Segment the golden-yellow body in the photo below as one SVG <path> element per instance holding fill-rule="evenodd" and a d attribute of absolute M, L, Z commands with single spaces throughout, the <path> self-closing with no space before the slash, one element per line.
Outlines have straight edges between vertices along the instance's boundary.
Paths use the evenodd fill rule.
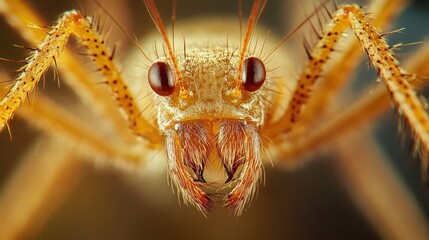
<path fill-rule="evenodd" d="M 351 128 L 353 124 L 364 122 L 375 115 L 366 115 L 363 105 L 378 106 L 385 104 L 379 98 L 367 103 L 363 103 L 325 124 L 320 123 L 318 118 L 307 118 L 316 114 L 315 109 L 323 113 L 328 108 L 325 104 L 329 97 L 319 102 L 310 102 L 319 81 L 330 82 L 339 87 L 347 79 L 324 78 L 324 73 L 332 70 L 345 71 L 351 66 L 327 66 L 338 42 L 346 29 L 352 29 L 360 44 L 367 52 L 373 65 L 377 70 L 400 113 L 410 123 L 410 127 L 421 148 L 423 174 L 427 168 L 425 152 L 429 149 L 428 116 L 421 102 L 412 87 L 415 76 L 400 68 L 382 34 L 357 5 L 345 5 L 337 7 L 332 13 L 328 11 L 329 19 L 318 37 L 320 41 L 312 49 L 308 49 L 308 63 L 298 79 L 288 70 L 289 62 L 285 52 L 280 47 L 288 37 L 282 40 L 271 38 L 265 29 L 255 27 L 266 1 L 256 0 L 252 8 L 247 27 L 240 30 L 235 20 L 213 18 L 192 20 L 175 26 L 174 39 L 169 37 L 153 1 L 147 0 L 146 4 L 161 35 L 159 39 L 140 48 L 146 65 L 136 73 L 150 81 L 150 66 L 171 68 L 174 75 L 174 85 L 161 95 L 147 82 L 137 84 L 135 79 L 125 79 L 113 56 L 113 51 L 106 47 L 104 38 L 93 19 L 73 10 L 63 14 L 44 40 L 37 46 L 6 95 L 0 102 L 0 128 L 4 128 L 25 99 L 35 88 L 37 83 L 50 64 L 62 57 L 65 71 L 76 77 L 70 82 L 85 83 L 74 87 L 76 93 L 84 95 L 83 99 L 94 99 L 94 107 L 101 116 L 110 116 L 111 110 L 119 107 L 120 111 L 112 114 L 112 131 L 119 134 L 106 141 L 106 134 L 95 131 L 48 100 L 30 111 L 24 107 L 22 115 L 27 119 L 34 117 L 39 126 L 72 142 L 78 142 L 96 159 L 102 159 L 129 166 L 142 166 L 152 152 L 161 152 L 167 161 L 169 175 L 186 202 L 195 206 L 204 213 L 211 209 L 217 200 L 216 194 L 223 193 L 223 204 L 237 215 L 241 214 L 254 195 L 263 175 L 263 162 L 269 162 L 269 156 L 273 156 L 281 164 L 288 165 L 288 161 L 295 163 L 298 159 Z M 72 34 L 77 37 L 102 75 L 115 103 L 101 100 L 97 96 L 99 90 L 92 89 L 90 79 L 73 62 L 63 50 Z M 248 70 L 244 63 L 250 59 L 253 65 L 263 63 L 266 70 L 262 87 L 248 86 L 243 76 Z M 221 163 L 226 174 L 226 183 L 215 189 L 205 179 L 207 172 L 206 166 L 210 160 Z M 4 15 L 10 19 L 24 13 L 25 6 L 14 3 L 1 2 Z M 326 7 L 323 1 L 305 22 L 321 12 Z M 417 238 L 424 238 L 426 231 L 425 227 L 418 227 Z M 18 8 L 16 15 L 5 10 L 6 6 Z M 421 219 L 416 209 L 410 211 L 413 219 Z M 154 44 L 154 55 L 144 52 Z"/>

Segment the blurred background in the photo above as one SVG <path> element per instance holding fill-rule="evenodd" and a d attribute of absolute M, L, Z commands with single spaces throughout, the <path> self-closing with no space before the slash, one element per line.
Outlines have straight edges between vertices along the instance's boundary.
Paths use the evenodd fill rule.
<path fill-rule="evenodd" d="M 173 194 L 168 183 L 165 170 L 160 170 L 157 180 L 143 176 L 135 176 L 112 168 L 98 168 L 88 164 L 76 178 L 76 184 L 65 200 L 43 223 L 39 229 L 27 237 L 33 239 L 203 239 L 380 239 L 379 235 L 356 206 L 336 169 L 331 163 L 330 159 L 335 158 L 335 154 L 327 152 L 304 166 L 293 171 L 285 171 L 277 167 L 266 166 L 266 184 L 260 188 L 256 198 L 241 217 L 234 217 L 220 207 L 206 217 L 193 208 L 179 204 L 177 194 Z M 379 139 L 398 172 L 418 201 L 427 217 L 428 212 L 427 193 L 420 179 L 419 163 L 416 161 L 408 163 L 408 143 L 403 143 L 397 132 L 397 121 L 394 114 L 390 112 L 385 115 L 373 126 L 375 137 Z M 0 135 L 0 186 L 10 177 L 24 152 L 41 134 L 16 116 L 11 123 L 13 139 L 4 130 Z M 392 35 L 390 43 L 425 41 L 429 36 L 428 26 L 429 20 L 429 4 L 427 0 L 411 1 L 409 6 L 394 23 L 394 28 L 406 28 L 405 33 Z M 147 36 L 154 28 L 142 2 L 138 0 L 120 1 L 111 0 L 102 2 L 126 29 L 138 36 Z M 295 26 L 299 18 L 294 17 L 295 10 L 288 1 L 269 1 L 260 21 L 264 25 L 269 27 L 275 34 L 282 36 Z M 223 14 L 237 16 L 237 1 L 225 1 L 221 3 L 217 1 L 178 0 L 177 20 L 194 16 Z M 2 33 L 0 52 L 0 57 L 18 60 L 25 58 L 25 51 L 11 45 L 25 45 L 18 35 L 2 21 L 0 27 Z M 34 0 L 30 3 L 49 22 L 53 22 L 61 12 L 80 6 L 75 1 Z M 119 42 L 118 59 L 125 59 L 128 52 L 135 50 L 117 28 L 113 28 L 112 42 Z M 69 97 L 67 87 L 62 85 L 60 95 L 55 82 L 47 80 L 46 89 L 39 89 L 61 98 Z M 166 20 L 171 12 L 171 1 L 156 1 Z M 375 75 L 367 66 L 366 57 L 362 64 L 363 75 L 359 72 L 358 77 L 365 76 L 365 79 L 375 79 Z M 9 70 L 19 68 L 16 63 L 3 62 L 1 68 Z M 249 12 L 251 1 L 244 1 L 244 17 Z M 415 49 L 415 45 L 400 52 L 406 58 L 406 52 Z M 286 21 L 284 16 L 290 16 L 294 20 Z M 89 13 L 96 10 L 91 9 L 91 5 L 87 7 Z M 48 79 L 53 74 L 47 73 Z"/>

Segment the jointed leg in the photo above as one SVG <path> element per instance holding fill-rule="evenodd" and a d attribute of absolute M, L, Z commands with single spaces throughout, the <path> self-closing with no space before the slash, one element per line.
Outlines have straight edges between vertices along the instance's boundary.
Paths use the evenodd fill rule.
<path fill-rule="evenodd" d="M 300 123 L 303 114 L 307 109 L 307 100 L 309 100 L 310 94 L 313 98 L 313 88 L 321 73 L 326 74 L 322 71 L 330 57 L 335 46 L 342 34 L 346 29 L 351 27 L 351 21 L 349 11 L 344 9 L 351 7 L 351 8 L 355 8 L 360 12 L 357 6 L 343 6 L 337 10 L 332 19 L 324 30 L 323 35 L 311 54 L 308 55 L 310 59 L 305 69 L 298 82 L 297 87 L 293 94 L 292 100 L 282 117 L 274 123 L 269 123 L 268 129 L 271 129 L 274 135 L 279 131 L 287 132 Z M 366 19 L 364 14 L 360 14 L 362 19 Z M 329 81 L 337 80 L 337 78 L 327 79 Z M 384 48 L 390 49 L 384 42 Z M 372 26 L 370 22 L 365 20 L 368 24 Z M 389 52 L 384 52 L 380 54 L 386 54 Z M 328 73 L 328 77 L 333 74 Z M 380 39 L 383 36 L 378 35 Z M 344 82 L 344 79 L 339 80 Z M 320 93 L 321 95 L 326 93 Z"/>
<path fill-rule="evenodd" d="M 135 133 L 149 140 L 156 141 L 153 136 L 158 136 L 158 132 L 154 126 L 144 119 L 140 117 L 135 100 L 131 95 L 118 71 L 117 67 L 112 60 L 111 55 L 104 45 L 104 41 L 98 33 L 93 28 L 91 21 L 76 11 L 72 11 L 64 14 L 60 19 L 58 23 L 45 40 L 37 49 L 27 65 L 22 69 L 22 73 L 18 78 L 16 84 L 12 87 L 7 95 L 0 103 L 0 127 L 3 127 L 12 116 L 15 111 L 25 98 L 26 94 L 32 91 L 43 73 L 49 66 L 53 60 L 58 58 L 60 53 L 65 46 L 71 33 L 76 35 L 87 48 L 93 59 L 100 67 L 100 71 L 106 77 L 106 83 L 110 86 L 114 93 L 118 104 L 126 112 L 130 126 Z"/>
<path fill-rule="evenodd" d="M 413 80 L 417 76 L 409 74 L 398 66 L 398 62 L 393 57 L 391 51 L 384 40 L 364 17 L 362 13 L 356 9 L 349 8 L 344 10 L 349 13 L 351 25 L 358 38 L 367 52 L 375 68 L 376 68 L 387 87 L 389 94 L 396 105 L 400 114 L 402 114 L 408 123 L 414 135 L 415 139 L 422 147 L 425 152 L 429 150 L 429 117 L 421 101 L 413 89 L 409 80 Z M 423 177 L 426 177 L 427 165 L 427 159 L 422 159 L 422 169 Z"/>
<path fill-rule="evenodd" d="M 350 105 L 347 109 L 327 119 L 323 126 L 319 126 L 311 131 L 296 138 L 292 141 L 287 137 L 286 142 L 278 153 L 284 159 L 289 159 L 293 161 L 300 156 L 304 156 L 306 152 L 313 152 L 328 143 L 328 144 L 343 134 L 366 123 L 374 120 L 391 107 L 390 99 L 383 86 L 378 86 L 371 94 Z M 425 66 L 429 66 L 429 44 L 424 44 L 414 55 L 410 56 L 410 60 L 405 63 L 406 69 L 419 75 L 425 76 L 429 75 L 429 69 Z M 426 86 L 428 78 L 425 78 L 420 81 L 411 81 L 412 85 L 416 90 L 420 90 Z"/>
<path fill-rule="evenodd" d="M 374 26 L 365 16 L 358 6 L 352 5 L 341 6 L 329 24 L 321 40 L 316 47 L 314 52 L 310 56 L 310 60 L 305 72 L 298 82 L 297 88 L 294 93 L 291 102 L 284 115 L 276 122 L 267 127 L 274 134 L 281 130 L 284 131 L 290 131 L 294 124 L 299 122 L 300 113 L 302 112 L 309 97 L 313 87 L 322 70 L 322 66 L 329 59 L 329 55 L 343 31 L 349 27 L 351 27 L 364 49 L 368 52 L 371 62 L 378 71 L 380 76 L 383 80 L 399 111 L 409 123 L 414 134 L 425 150 L 429 150 L 429 117 L 425 111 L 423 106 L 418 97 L 410 85 L 409 80 L 415 77 L 407 73 L 399 67 L 398 62 L 392 57 L 391 48 L 387 45 L 383 36 L 378 33 Z M 278 136 L 272 135 L 273 139 Z"/>
<path fill-rule="evenodd" d="M 78 159 L 89 155 L 91 159 L 108 159 L 110 164 L 127 167 L 131 165 L 142 164 L 141 159 L 148 159 L 155 154 L 140 146 L 127 146 L 112 139 L 108 141 L 78 119 L 43 96 L 38 96 L 32 106 L 24 104 L 17 113 L 27 121 L 43 129 L 55 137 L 56 141 L 50 141 L 41 148 L 37 147 L 38 151 L 30 151 L 23 159 L 18 171 L 14 172 L 7 184 L 0 194 L 0 239 L 14 239 L 24 237 L 33 233 L 43 222 L 67 193 L 72 187 L 72 183 L 78 179 L 82 164 Z M 71 150 L 70 146 L 78 146 L 79 151 Z M 57 139 L 61 139 L 60 144 Z"/>
<path fill-rule="evenodd" d="M 266 128 L 270 130 L 273 134 L 270 138 L 276 138 L 279 132 L 288 132 L 292 130 L 295 124 L 299 122 L 300 115 L 309 98 L 316 81 L 320 78 L 323 68 L 329 59 L 337 42 L 342 36 L 342 34 L 348 27 L 347 23 L 344 16 L 338 16 L 338 9 L 336 14 L 326 27 L 322 39 L 318 42 L 313 51 L 309 56 L 309 61 L 306 66 L 298 81 L 289 104 L 284 114 L 275 122 L 268 122 Z"/>
<path fill-rule="evenodd" d="M 329 107 L 333 97 L 337 95 L 338 91 L 350 80 L 350 75 L 358 67 L 362 53 L 359 41 L 354 36 L 350 35 L 346 40 L 347 40 L 340 50 L 339 56 L 332 60 L 336 63 L 327 65 L 323 71 L 323 77 L 320 81 L 319 85 L 314 89 L 314 92 L 308 102 L 302 114 L 299 118 L 297 125 L 311 128 L 317 123 Z M 405 0 L 373 0 L 368 8 L 368 10 L 375 26 L 380 27 L 384 30 L 388 28 L 389 23 L 393 16 L 397 15 L 406 5 Z M 300 134 L 293 130 L 300 129 L 302 128 L 298 127 L 292 130 L 291 134 Z"/>
<path fill-rule="evenodd" d="M 391 238 L 400 239 L 404 238 L 421 239 L 427 239 L 428 231 L 421 211 L 408 191 L 404 188 L 387 162 L 383 161 L 384 157 L 378 155 L 372 144 L 361 140 L 368 138 L 368 134 L 347 136 L 347 141 L 341 141 L 341 136 L 352 129 L 359 128 L 365 123 L 370 122 L 391 107 L 390 100 L 384 88 L 380 85 L 374 92 L 350 106 L 345 112 L 341 112 L 336 117 L 328 119 L 325 124 L 293 141 L 285 143 L 279 149 L 278 156 L 273 159 L 282 159 L 281 165 L 297 165 L 297 158 L 302 158 L 308 152 L 314 153 L 323 146 L 331 144 L 335 153 L 339 155 L 334 162 L 344 176 L 346 187 L 354 190 L 353 195 L 359 205 L 378 229 L 383 238 Z M 418 74 L 425 75 L 429 74 L 428 66 L 429 62 L 429 45 L 426 45 L 419 49 L 415 55 L 410 57 L 413 61 L 409 61 L 405 66 L 409 70 Z M 413 81 L 412 84 L 418 89 L 425 85 L 428 79 L 424 81 Z M 354 136 L 360 139 L 358 143 L 350 139 Z M 391 205 L 391 199 L 395 199 L 395 206 Z M 392 207 L 397 209 L 392 213 Z"/>
<path fill-rule="evenodd" d="M 77 60 L 70 50 L 66 48 L 62 53 L 60 59 L 56 59 L 58 62 L 58 67 L 62 74 L 62 78 L 75 92 L 80 98 L 92 111 L 100 116 L 100 119 L 105 119 L 100 125 L 127 140 L 131 142 L 135 140 L 135 136 L 130 132 L 121 130 L 126 122 L 124 118 L 120 113 L 112 97 L 104 92 L 98 85 L 94 84 L 94 80 L 85 68 L 84 64 Z M 45 31 L 36 27 L 29 27 L 28 24 L 32 24 L 35 26 L 48 26 L 24 0 L 0 0 L 0 13 L 11 27 L 20 34 L 21 37 L 31 46 L 37 47 L 46 37 Z"/>

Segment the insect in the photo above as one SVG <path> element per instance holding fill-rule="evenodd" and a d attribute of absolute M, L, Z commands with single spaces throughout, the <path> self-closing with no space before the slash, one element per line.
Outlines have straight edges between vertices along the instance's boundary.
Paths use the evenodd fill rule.
<path fill-rule="evenodd" d="M 333 138 L 334 132 L 341 132 L 338 127 L 352 123 L 353 114 L 363 113 L 356 110 L 343 115 L 343 122 L 337 119 L 323 128 L 308 127 L 317 125 L 318 114 L 323 105 L 318 101 L 311 106 L 311 99 L 317 98 L 317 92 L 313 90 L 313 83 L 329 71 L 322 68 L 329 60 L 343 29 L 347 27 L 347 17 L 353 13 L 358 19 L 354 31 L 362 38 L 371 57 L 371 63 L 380 69 L 381 75 L 398 75 L 397 84 L 387 82 L 394 99 L 399 103 L 406 96 L 412 100 L 408 104 L 416 104 L 416 112 L 410 111 L 406 104 L 402 110 L 409 121 L 416 120 L 411 126 L 418 127 L 425 117 L 421 105 L 408 86 L 403 81 L 411 76 L 399 69 L 390 54 L 390 47 L 384 44 L 383 36 L 378 40 L 373 38 L 380 35 L 360 9 L 354 5 L 338 8 L 327 14 L 332 16 L 323 32 L 315 30 L 322 40 L 312 49 L 308 48 L 308 64 L 299 80 L 288 82 L 285 76 L 291 75 L 275 67 L 285 65 L 269 59 L 282 52 L 277 47 L 280 40 L 272 41 L 254 27 L 265 3 L 261 1 L 254 2 L 247 25 L 243 25 L 241 34 L 220 36 L 204 34 L 198 38 L 202 44 L 194 42 L 192 36 L 199 32 L 184 33 L 183 47 L 179 47 L 177 37 L 174 44 L 151 1 L 145 1 L 161 34 L 161 44 L 154 47 L 154 56 L 147 56 L 147 66 L 142 67 L 146 87 L 139 86 L 140 82 L 125 82 L 113 62 L 112 51 L 104 47 L 103 38 L 93 29 L 98 25 L 76 12 L 69 12 L 61 18 L 58 29 L 49 29 L 52 40 L 44 43 L 55 46 L 41 45 L 34 49 L 34 58 L 22 73 L 20 88 L 25 88 L 33 79 L 39 79 L 44 69 L 52 62 L 58 61 L 58 68 L 67 65 L 67 52 L 60 53 L 64 44 L 73 22 L 78 25 L 73 31 L 88 48 L 89 54 L 105 77 L 108 88 L 103 90 L 113 92 L 115 98 L 108 109 L 105 101 L 91 101 L 94 107 L 105 108 L 101 113 L 109 116 L 113 126 L 99 126 L 107 131 L 101 138 L 83 123 L 76 124 L 75 118 L 59 119 L 56 106 L 47 102 L 40 104 L 35 103 L 26 118 L 34 117 L 41 128 L 50 128 L 68 141 L 82 141 L 83 152 L 91 157 L 112 161 L 118 165 L 138 165 L 141 159 L 151 159 L 166 152 L 167 166 L 171 180 L 186 201 L 206 213 L 212 206 L 219 191 L 213 191 L 213 185 L 207 183 L 207 162 L 216 161 L 225 170 L 220 178 L 227 183 L 221 190 L 225 192 L 224 204 L 232 211 L 239 215 L 250 200 L 262 176 L 262 157 L 267 158 L 264 148 L 275 158 L 295 159 L 325 139 Z M 2 99 L 11 99 L 8 104 L 3 104 L 2 116 L 10 114 L 25 95 L 12 94 Z M 236 27 L 229 31 L 225 26 L 233 25 L 222 21 L 219 28 L 227 32 L 239 32 Z M 417 128 L 415 132 L 424 145 L 425 133 Z M 213 22 L 207 21 L 200 24 L 200 29 L 212 25 L 216 28 Z M 79 93 L 85 92 L 86 86 L 74 86 Z M 314 13 L 325 12 L 323 3 Z M 78 75 L 78 68 L 73 68 L 69 73 Z M 259 49 L 254 34 L 260 35 Z M 121 126 L 119 133 L 114 132 L 116 124 Z M 122 115 L 114 112 L 119 104 Z M 217 49 L 215 42 L 222 42 L 221 48 Z M 396 93 L 394 88 L 399 88 L 405 92 Z M 323 97 L 329 95 L 322 87 Z M 125 121 L 120 119 L 125 112 Z M 288 164 L 286 161 L 275 164 Z M 52 143 L 52 148 L 59 147 Z M 57 113 L 49 116 L 49 112 Z"/>

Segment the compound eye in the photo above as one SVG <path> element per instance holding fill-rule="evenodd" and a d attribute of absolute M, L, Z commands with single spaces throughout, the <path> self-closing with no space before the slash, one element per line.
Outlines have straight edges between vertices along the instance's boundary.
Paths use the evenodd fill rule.
<path fill-rule="evenodd" d="M 266 76 L 266 71 L 265 66 L 261 60 L 255 57 L 249 57 L 244 61 L 243 65 L 242 76 L 242 80 L 244 88 L 248 91 L 251 92 L 258 90 L 263 84 L 265 80 Z"/>
<path fill-rule="evenodd" d="M 174 91 L 175 83 L 175 77 L 170 67 L 167 63 L 163 62 L 155 62 L 150 68 L 148 74 L 148 80 L 151 87 L 155 93 L 161 96 L 167 96 L 171 95 Z"/>

